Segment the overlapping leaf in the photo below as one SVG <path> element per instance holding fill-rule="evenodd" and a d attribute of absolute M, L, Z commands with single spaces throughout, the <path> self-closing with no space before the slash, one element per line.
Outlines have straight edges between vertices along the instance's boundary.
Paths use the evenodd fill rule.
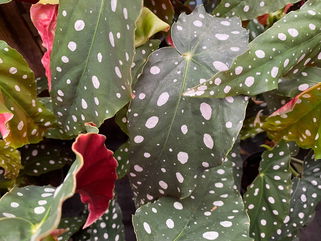
<path fill-rule="evenodd" d="M 252 240 L 248 235 L 249 225 L 249 221 L 248 217 L 244 211 L 244 206 L 240 194 L 235 190 L 232 167 L 230 163 L 214 168 L 205 170 L 205 172 L 199 176 L 198 188 L 194 190 L 191 196 L 185 199 L 181 200 L 169 197 L 164 197 L 153 203 L 146 204 L 138 209 L 133 219 L 135 231 L 138 241 L 179 240 L 215 240 L 219 241 L 236 240 Z"/>
<path fill-rule="evenodd" d="M 321 68 L 317 67 L 306 67 L 303 71 L 296 74 L 282 79 L 279 85 L 278 91 L 282 94 L 286 96 L 293 97 L 305 90 L 320 82 L 321 82 Z"/>
<path fill-rule="evenodd" d="M 74 159 L 74 154 L 71 150 L 71 144 L 68 142 L 59 140 L 59 141 L 47 139 L 42 142 L 37 144 L 27 145 L 21 148 L 22 158 L 22 163 L 24 166 L 23 173 L 27 175 L 34 176 L 38 176 L 51 171 L 56 170 L 61 168 L 67 164 L 71 164 Z"/>
<path fill-rule="evenodd" d="M 240 17 L 243 20 L 253 19 L 259 16 L 264 14 L 273 12 L 282 8 L 288 4 L 298 2 L 301 0 L 280 0 L 276 1 L 262 0 L 221 0 L 218 5 L 213 11 L 214 15 L 219 17 L 236 16 Z"/>
<path fill-rule="evenodd" d="M 125 241 L 124 226 L 122 222 L 122 216 L 120 208 L 116 200 L 111 200 L 109 208 L 106 213 L 93 224 L 88 228 L 80 233 L 80 234 L 73 237 L 73 241 L 81 241 L 85 240 L 89 241 L 100 240 L 106 240 Z"/>
<path fill-rule="evenodd" d="M 266 120 L 263 127 L 268 133 L 271 138 L 278 141 L 282 138 L 286 140 L 295 141 L 301 148 L 310 148 L 314 149 L 317 158 L 321 158 L 321 144 L 319 136 L 321 135 L 320 117 L 321 115 L 321 83 L 320 83 L 301 93 L 281 108 L 275 112 L 269 117 Z"/>
<path fill-rule="evenodd" d="M 316 206 L 317 206 L 321 199 L 321 177 L 320 160 L 315 160 L 311 154 L 307 156 L 305 161 L 305 165 L 303 174 L 301 178 L 295 178 L 293 182 L 292 194 L 290 206 L 290 211 L 289 215 L 284 218 L 283 225 L 271 236 L 274 240 L 285 241 L 292 241 L 297 235 L 301 228 L 308 224 L 311 220 L 315 211 Z"/>
<path fill-rule="evenodd" d="M 186 89 L 206 80 L 217 71 L 212 64 L 221 66 L 231 62 L 237 53 L 229 50 L 229 46 L 237 45 L 241 52 L 245 49 L 247 41 L 246 31 L 242 29 L 240 21 L 236 19 L 218 19 L 206 13 L 203 7 L 199 7 L 190 15 L 182 14 L 172 29 L 172 37 L 176 48 L 163 48 L 152 53 L 135 88 L 135 97 L 128 113 L 130 144 L 129 158 L 131 165 L 131 182 L 138 202 L 144 202 L 165 195 L 187 197 L 195 187 L 195 178 L 205 168 L 216 166 L 224 159 L 236 140 L 243 122 L 247 101 L 242 97 L 219 99 L 194 99 L 180 96 Z M 225 42 L 215 39 L 216 34 L 225 32 L 229 33 L 234 31 L 239 32 Z M 151 182 L 145 180 L 154 180 Z"/>
<path fill-rule="evenodd" d="M 160 0 L 156 1 L 154 0 L 144 0 L 144 5 L 148 8 L 160 18 L 164 21 L 170 24 L 172 23 L 174 16 L 174 9 L 172 4 L 170 0 Z"/>
<path fill-rule="evenodd" d="M 87 0 L 72 0 L 60 2 L 57 30 L 51 62 L 54 85 L 51 93 L 55 113 L 58 117 L 62 130 L 71 136 L 85 130 L 84 123 L 91 122 L 99 126 L 104 120 L 113 116 L 130 100 L 131 88 L 131 77 L 130 73 L 134 51 L 134 40 L 135 22 L 141 10 L 142 0 L 124 1 L 92 0 L 89 9 Z"/>
<path fill-rule="evenodd" d="M 184 95 L 197 96 L 198 88 L 202 88 L 206 90 L 202 97 L 208 96 L 221 97 L 243 94 L 248 95 L 254 95 L 268 91 L 277 88 L 279 78 L 290 73 L 296 73 L 303 70 L 307 64 L 319 55 L 321 48 L 320 42 L 321 40 L 321 32 L 318 27 L 321 20 L 321 2 L 317 0 L 310 0 L 299 10 L 288 14 L 263 33 L 249 44 L 249 50 L 236 58 L 233 64 L 228 64 L 219 68 L 220 72 L 212 77 L 208 82 L 185 93 Z M 217 37 L 223 42 L 233 37 L 236 32 L 227 34 L 220 33 Z M 240 49 L 236 46 L 231 46 L 231 49 L 236 51 Z M 292 26 L 295 22 L 299 23 L 294 26 Z"/>
<path fill-rule="evenodd" d="M 254 181 L 249 187 L 244 197 L 244 202 L 251 221 L 250 234 L 257 241 L 270 240 L 271 235 L 283 224 L 283 220 L 289 212 L 290 204 L 292 182 L 291 184 L 291 172 L 289 171 L 290 159 L 290 155 L 289 148 L 285 142 L 282 142 L 270 151 L 265 151 L 263 154 L 258 175 Z"/>
<path fill-rule="evenodd" d="M 71 167 L 63 183 L 59 187 L 55 188 L 48 186 L 30 186 L 19 188 L 14 188 L 0 199 L 0 240 L 19 240 L 23 241 L 32 240 L 38 241 L 42 238 L 47 236 L 58 226 L 61 215 L 61 209 L 63 201 L 74 194 L 76 183 L 75 176 L 81 167 L 82 161 L 77 159 Z"/>
<path fill-rule="evenodd" d="M 6 144 L 3 140 L 0 140 L 0 169 L 1 167 L 4 171 L 4 177 L 7 179 L 13 179 L 17 177 L 21 168 L 22 168 L 20 152 L 17 150 L 7 145 Z"/>
<path fill-rule="evenodd" d="M 42 140 L 46 128 L 50 126 L 54 119 L 52 115 L 36 98 L 36 87 L 33 73 L 21 55 L 15 50 L 9 47 L 4 41 L 0 41 L 0 129 L 3 139 L 9 144 L 14 147 L 19 147 L 29 143 L 36 143 Z"/>

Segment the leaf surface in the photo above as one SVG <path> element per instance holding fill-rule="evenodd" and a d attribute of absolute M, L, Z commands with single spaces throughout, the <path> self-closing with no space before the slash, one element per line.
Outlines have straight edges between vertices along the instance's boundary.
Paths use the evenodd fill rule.
<path fill-rule="evenodd" d="M 206 80 L 217 71 L 213 65 L 221 66 L 231 61 L 237 53 L 225 50 L 229 46 L 237 44 L 240 50 L 246 48 L 247 38 L 246 31 L 241 28 L 240 22 L 236 19 L 223 20 L 215 18 L 205 12 L 204 7 L 198 7 L 191 15 L 182 14 L 177 22 L 172 26 L 172 36 L 176 48 L 169 47 L 160 49 L 152 53 L 135 88 L 135 98 L 132 102 L 128 113 L 130 142 L 129 157 L 131 168 L 130 177 L 138 202 L 150 201 L 162 195 L 170 195 L 176 197 L 187 197 L 195 187 L 195 178 L 206 168 L 219 165 L 232 147 L 240 130 L 248 101 L 242 97 L 219 99 L 192 99 L 181 95 L 186 89 Z M 214 34 L 239 30 L 240 35 L 235 35 L 229 41 L 223 42 L 215 40 Z M 145 180 L 154 180 L 152 183 Z"/>
<path fill-rule="evenodd" d="M 148 8 L 161 19 L 169 24 L 171 24 L 173 20 L 174 16 L 174 8 L 171 2 L 171 0 L 159 0 L 156 2 L 153 0 L 144 0 L 144 6 L 146 6 Z"/>
<path fill-rule="evenodd" d="M 240 194 L 235 190 L 232 167 L 230 161 L 229 164 L 206 170 L 199 177 L 198 188 L 194 190 L 191 196 L 185 199 L 181 200 L 169 197 L 164 197 L 153 203 L 149 203 L 142 206 L 137 210 L 133 218 L 134 227 L 138 241 L 174 240 L 178 241 L 189 240 L 215 240 L 219 241 L 236 240 L 253 240 L 248 236 L 249 224 L 249 219 L 245 212 L 242 200 Z"/>
<path fill-rule="evenodd" d="M 244 202 L 251 221 L 250 231 L 251 237 L 258 241 L 262 240 L 270 240 L 271 235 L 279 228 L 289 211 L 290 206 L 289 202 L 291 197 L 291 189 L 292 185 L 291 178 L 291 173 L 289 169 L 290 161 L 290 153 L 289 148 L 285 142 L 282 142 L 270 151 L 265 151 L 263 154 L 259 169 L 259 174 L 250 186 L 244 196 Z"/>
<path fill-rule="evenodd" d="M 206 92 L 201 96 L 206 97 L 212 96 L 218 98 L 243 94 L 246 95 L 255 95 L 277 88 L 279 78 L 291 73 L 296 73 L 302 71 L 310 61 L 312 62 L 319 55 L 321 48 L 320 42 L 321 40 L 321 32 L 318 26 L 321 20 L 321 2 L 317 0 L 309 0 L 300 10 L 291 12 L 277 22 L 270 28 L 259 36 L 249 44 L 249 50 L 238 56 L 231 65 L 229 64 L 205 83 L 185 93 L 185 95 L 196 96 L 200 87 Z M 221 41 L 229 40 L 233 36 L 233 32 L 220 37 Z M 231 46 L 231 49 L 238 50 L 237 46 Z M 299 23 L 294 26 L 292 25 L 300 19 Z"/>
<path fill-rule="evenodd" d="M 4 177 L 7 179 L 13 179 L 17 177 L 19 173 L 20 169 L 22 169 L 20 152 L 17 150 L 7 145 L 6 144 L 3 140 L 0 140 L 0 167 L 4 169 Z"/>
<path fill-rule="evenodd" d="M 53 100 L 54 111 L 61 125 L 61 130 L 70 135 L 75 135 L 85 130 L 84 122 L 92 122 L 99 127 L 104 120 L 111 117 L 125 105 L 129 102 L 131 94 L 131 68 L 134 51 L 134 40 L 135 22 L 140 12 L 142 4 L 141 0 L 126 1 L 92 0 L 89 9 L 87 0 L 72 0 L 60 2 L 59 11 L 56 36 L 51 61 L 53 87 L 51 93 Z"/>

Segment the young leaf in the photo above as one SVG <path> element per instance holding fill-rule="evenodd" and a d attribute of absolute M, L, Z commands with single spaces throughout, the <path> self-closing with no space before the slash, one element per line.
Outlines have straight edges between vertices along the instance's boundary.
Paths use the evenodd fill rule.
<path fill-rule="evenodd" d="M 156 4 L 154 0 L 144 0 L 144 6 L 146 6 L 148 8 L 160 18 L 169 24 L 171 24 L 173 20 L 174 16 L 174 8 L 170 0 L 158 0 Z"/>
<path fill-rule="evenodd" d="M 34 74 L 20 54 L 15 50 L 11 48 L 4 41 L 0 41 L 0 84 L 1 88 L 0 93 L 0 128 L 1 134 L 4 140 L 13 147 L 17 148 L 29 143 L 36 143 L 42 140 L 45 130 L 50 126 L 54 119 L 53 115 L 37 100 L 36 93 L 36 88 Z"/>
<path fill-rule="evenodd" d="M 22 169 L 20 152 L 17 150 L 7 145 L 6 144 L 3 140 L 0 140 L 0 167 L 4 169 L 4 175 L 5 179 L 13 179 L 17 177 L 21 168 Z"/>
<path fill-rule="evenodd" d="M 247 191 L 244 196 L 244 202 L 251 221 L 250 232 L 251 236 L 257 240 L 270 240 L 271 235 L 276 231 L 283 222 L 283 220 L 289 211 L 289 203 L 291 196 L 291 189 L 292 185 L 291 180 L 291 172 L 289 171 L 290 159 L 290 155 L 289 148 L 285 142 L 282 142 L 270 151 L 265 151 L 262 156 L 262 160 L 260 164 L 259 173 L 253 183 L 249 186 Z"/>
<path fill-rule="evenodd" d="M 301 92 L 306 90 L 307 89 L 320 82 L 321 78 L 321 68 L 317 67 L 313 67 L 307 66 L 302 72 L 298 72 L 297 74 L 289 76 L 282 78 L 281 82 L 279 84 L 278 92 L 286 96 L 293 97 L 297 95 Z"/>
<path fill-rule="evenodd" d="M 308 223 L 312 218 L 316 207 L 321 200 L 321 179 L 320 164 L 320 160 L 315 160 L 311 153 L 307 157 L 304 163 L 304 170 L 303 174 L 301 178 L 295 178 L 293 182 L 292 194 L 290 206 L 290 211 L 289 215 L 285 217 L 283 221 L 283 225 L 279 227 L 277 231 L 270 237 L 275 240 L 290 241 L 294 240 L 301 228 L 308 224 Z"/>
<path fill-rule="evenodd" d="M 320 42 L 321 38 L 320 29 L 317 27 L 321 20 L 321 1 L 317 0 L 309 0 L 300 10 L 291 12 L 254 40 L 249 45 L 249 50 L 236 58 L 232 65 L 229 64 L 205 83 L 184 94 L 191 96 L 197 96 L 197 89 L 202 88 L 205 92 L 201 97 L 207 97 L 212 96 L 218 98 L 243 94 L 246 95 L 254 95 L 268 91 L 277 88 L 279 78 L 289 73 L 296 73 L 303 70 L 308 63 L 319 55 L 321 48 Z M 222 41 L 227 40 L 233 37 L 233 32 L 220 37 Z M 293 24 L 299 19 L 301 20 L 294 27 Z M 237 46 L 232 46 L 231 49 L 238 50 Z"/>
<path fill-rule="evenodd" d="M 85 130 L 84 123 L 91 122 L 99 127 L 104 120 L 113 116 L 130 100 L 131 92 L 131 67 L 134 51 L 134 40 L 135 22 L 140 12 L 142 4 L 141 0 L 124 1 L 96 0 L 91 0 L 90 8 L 88 8 L 88 0 L 71 0 L 60 2 L 57 29 L 51 62 L 53 80 L 54 84 L 51 93 L 53 100 L 54 111 L 57 115 L 63 131 L 70 135 L 75 135 Z"/>
<path fill-rule="evenodd" d="M 48 186 L 29 186 L 20 188 L 16 187 L 4 195 L 0 200 L 0 240 L 34 240 L 38 241 L 47 236 L 58 226 L 61 215 L 61 209 L 63 201 L 70 197 L 74 194 L 76 186 L 76 181 L 75 176 L 81 167 L 82 163 L 82 159 L 77 159 L 71 167 L 63 183 L 59 187 L 55 188 Z"/>
<path fill-rule="evenodd" d="M 32 21 L 38 32 L 41 37 L 43 43 L 43 47 L 47 49 L 41 61 L 45 69 L 46 75 L 48 82 L 48 86 L 49 92 L 51 89 L 51 77 L 50 60 L 55 34 L 56 25 L 57 23 L 58 5 L 54 5 L 50 4 L 46 5 L 40 4 L 33 4 L 30 9 L 30 16 Z"/>
<path fill-rule="evenodd" d="M 115 240 L 124 241 L 125 239 L 124 226 L 122 222 L 122 214 L 119 206 L 116 200 L 112 200 L 108 209 L 105 214 L 101 217 L 93 224 L 87 229 L 82 231 L 81 234 L 73 238 L 74 241 L 93 240 Z"/>
<path fill-rule="evenodd" d="M 74 159 L 74 154 L 71 150 L 71 144 L 65 141 L 49 139 L 47 139 L 42 142 L 37 144 L 26 145 L 20 149 L 21 153 L 22 161 L 24 168 L 22 172 L 27 175 L 32 176 L 38 176 L 51 171 L 56 170 L 61 168 L 67 164 L 71 164 Z"/>
<path fill-rule="evenodd" d="M 233 240 L 253 240 L 248 236 L 249 224 L 249 220 L 244 210 L 243 202 L 239 193 L 235 189 L 232 168 L 229 163 L 215 168 L 205 170 L 199 177 L 198 188 L 187 198 L 180 200 L 170 197 L 165 197 L 161 198 L 155 202 L 146 204 L 140 207 L 133 218 L 134 228 L 138 241 L 143 241 L 148 240 L 152 241 L 165 240 L 216 240 L 220 241 Z"/>
<path fill-rule="evenodd" d="M 244 20 L 253 19 L 257 17 L 266 13 L 270 13 L 280 9 L 287 5 L 287 4 L 299 2 L 301 0 L 280 0 L 276 1 L 264 0 L 222 0 L 214 10 L 213 14 L 218 17 L 237 16 Z"/>
<path fill-rule="evenodd" d="M 267 132 L 271 139 L 278 141 L 278 140 L 283 139 L 296 142 L 301 148 L 311 148 L 315 151 L 316 159 L 321 158 L 321 143 L 319 137 L 321 133 L 320 120 L 321 111 L 320 107 L 321 103 L 321 83 L 319 83 L 295 97 L 289 102 L 266 119 L 263 127 Z"/>
<path fill-rule="evenodd" d="M 165 22 L 158 18 L 152 11 L 145 7 L 144 7 L 136 23 L 135 40 L 135 45 L 136 47 L 140 46 L 144 44 L 155 34 L 159 32 L 163 31 L 167 32 L 169 30 L 170 26 Z"/>
<path fill-rule="evenodd" d="M 182 14 L 172 28 L 172 35 L 175 47 L 162 48 L 152 53 L 135 88 L 135 97 L 128 112 L 130 144 L 129 158 L 131 166 L 131 180 L 137 202 L 144 202 L 166 194 L 176 197 L 188 197 L 195 187 L 195 178 L 206 168 L 218 165 L 224 159 L 236 140 L 244 118 L 247 101 L 242 97 L 219 99 L 190 98 L 180 96 L 187 88 L 204 81 L 214 74 L 218 70 L 214 67 L 220 68 L 231 61 L 236 56 L 236 52 L 225 50 L 232 46 L 237 46 L 241 51 L 245 49 L 247 41 L 246 31 L 242 29 L 240 21 L 233 19 L 224 20 L 213 17 L 205 12 L 204 8 L 200 6 L 191 15 Z M 216 35 L 237 30 L 239 32 L 227 41 L 214 40 Z M 149 183 L 145 180 L 155 180 Z"/>
<path fill-rule="evenodd" d="M 77 174 L 77 187 L 76 191 L 80 194 L 81 201 L 88 204 L 89 215 L 85 224 L 84 228 L 88 227 L 104 214 L 108 208 L 109 200 L 113 199 L 115 182 L 117 178 L 116 172 L 117 162 L 113 156 L 113 152 L 107 149 L 104 144 L 106 138 L 105 136 L 93 133 L 83 134 L 77 137 L 76 141 L 73 143 L 72 148 L 78 158 L 83 160 L 84 164 L 81 170 Z"/>

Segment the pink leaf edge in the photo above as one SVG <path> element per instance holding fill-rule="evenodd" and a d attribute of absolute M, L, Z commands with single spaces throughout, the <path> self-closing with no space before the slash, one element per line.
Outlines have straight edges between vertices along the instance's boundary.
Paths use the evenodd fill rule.
<path fill-rule="evenodd" d="M 72 148 L 75 153 L 83 158 L 83 166 L 76 176 L 77 184 L 76 193 L 77 191 L 80 195 L 82 203 L 88 204 L 89 214 L 83 229 L 91 225 L 105 213 L 109 206 L 109 201 L 113 199 L 114 193 L 115 182 L 117 178 L 116 169 L 118 164 L 116 160 L 113 156 L 113 152 L 107 149 L 104 143 L 107 138 L 103 135 L 92 133 L 79 135 L 73 144 Z"/>
<path fill-rule="evenodd" d="M 4 139 L 9 135 L 10 131 L 7 125 L 8 122 L 12 119 L 14 115 L 12 113 L 6 112 L 8 113 L 1 113 L 0 116 L 0 131 L 3 139 Z"/>
<path fill-rule="evenodd" d="M 57 22 L 58 9 L 58 5 L 46 4 L 47 5 L 39 4 L 35 4 L 31 6 L 30 11 L 31 20 L 38 31 L 40 35 L 43 42 L 43 46 L 47 49 L 41 61 L 45 69 L 46 76 L 48 81 L 48 86 L 49 92 L 51 89 L 51 79 L 50 58 L 51 54 L 55 35 L 55 31 Z"/>

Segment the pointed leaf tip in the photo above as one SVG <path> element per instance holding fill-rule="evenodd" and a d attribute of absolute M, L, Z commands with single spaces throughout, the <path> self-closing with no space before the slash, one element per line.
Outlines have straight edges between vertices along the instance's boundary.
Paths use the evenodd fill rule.
<path fill-rule="evenodd" d="M 107 149 L 104 144 L 106 139 L 106 137 L 102 135 L 93 133 L 79 135 L 72 147 L 77 157 L 83 159 L 84 165 L 77 175 L 77 191 L 81 197 L 81 201 L 88 204 L 89 215 L 85 224 L 84 228 L 88 227 L 103 215 L 109 206 L 109 202 L 113 197 L 113 192 L 117 176 L 116 172 L 117 162 L 113 156 L 113 152 Z"/>

